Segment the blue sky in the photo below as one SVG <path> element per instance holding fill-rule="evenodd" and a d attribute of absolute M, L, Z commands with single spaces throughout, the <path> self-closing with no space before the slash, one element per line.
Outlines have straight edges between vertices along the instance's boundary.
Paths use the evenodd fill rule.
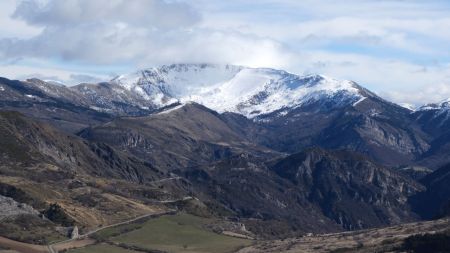
<path fill-rule="evenodd" d="M 227 63 L 257 67 L 281 68 L 297 74 L 319 73 L 340 79 L 351 79 L 389 99 L 399 103 L 420 104 L 439 101 L 450 97 L 450 1 L 350 0 L 345 1 L 315 0 L 296 1 L 292 0 L 226 1 L 200 0 L 181 1 L 145 0 L 1 0 L 0 8 L 0 76 L 21 79 L 32 77 L 60 80 L 70 85 L 80 82 L 93 82 L 110 79 L 114 75 L 130 72 L 138 69 L 179 62 L 196 62 Z"/>

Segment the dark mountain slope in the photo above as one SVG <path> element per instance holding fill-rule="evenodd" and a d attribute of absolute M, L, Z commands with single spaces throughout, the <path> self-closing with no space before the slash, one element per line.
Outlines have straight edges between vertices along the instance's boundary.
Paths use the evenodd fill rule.
<path fill-rule="evenodd" d="M 305 192 L 288 180 L 280 177 L 270 170 L 262 160 L 247 154 L 241 154 L 207 165 L 202 165 L 183 169 L 174 172 L 186 178 L 192 183 L 194 194 L 200 199 L 211 206 L 220 206 L 229 212 L 231 216 L 239 217 L 241 221 L 245 223 L 247 228 L 251 230 L 256 234 L 262 234 L 266 236 L 273 237 L 292 235 L 309 232 L 321 232 L 338 231 L 342 229 L 339 225 L 323 215 L 318 207 L 309 201 Z"/>
<path fill-rule="evenodd" d="M 450 111 L 448 106 L 449 102 L 445 101 L 438 105 L 438 104 L 424 106 L 421 110 L 414 112 L 413 117 L 421 126 L 424 132 L 428 133 L 432 137 L 432 141 L 430 143 L 430 149 L 419 158 L 418 159 L 418 164 L 429 167 L 434 170 L 439 168 L 449 163 L 450 163 Z"/>
<path fill-rule="evenodd" d="M 426 219 L 435 218 L 441 216 L 450 215 L 450 164 L 448 164 L 428 175 L 419 181 L 428 189 L 424 192 L 418 194 L 410 199 L 415 209 L 422 217 Z"/>
<path fill-rule="evenodd" d="M 176 169 L 219 160 L 238 153 L 249 152 L 261 155 L 272 156 L 276 153 L 268 149 L 253 144 L 240 134 L 236 133 L 219 117 L 218 113 L 197 104 L 191 103 L 174 107 L 146 117 L 131 117 L 119 118 L 100 126 L 86 129 L 79 134 L 86 139 L 109 144 L 123 151 L 129 152 L 154 164 L 159 168 Z"/>
<path fill-rule="evenodd" d="M 441 167 L 449 163 L 450 163 L 450 131 L 444 133 L 433 139 L 430 143 L 430 149 L 426 152 L 418 159 L 417 164 L 427 167 L 433 170 L 439 169 Z"/>
<path fill-rule="evenodd" d="M 312 232 L 335 231 L 336 228 L 352 230 L 398 224 L 419 219 L 418 215 L 412 212 L 407 198 L 423 190 L 423 186 L 401 174 L 378 165 L 361 155 L 348 151 L 330 151 L 314 148 L 300 153 L 268 162 L 246 154 L 231 157 L 215 163 L 176 170 L 174 172 L 188 179 L 192 184 L 194 194 L 204 202 L 222 206 L 236 216 L 258 222 L 249 223 L 249 228 L 258 229 L 251 225 L 259 224 L 260 227 L 277 227 L 272 224 L 276 221 L 292 224 L 290 229 L 286 224 L 283 231 Z"/>
<path fill-rule="evenodd" d="M 388 102 L 366 91 L 367 97 L 352 105 L 340 107 L 327 106 L 323 101 L 314 103 L 288 110 L 282 114 L 276 112 L 266 115 L 260 116 L 257 121 L 253 122 L 237 115 L 229 113 L 223 114 L 224 120 L 236 131 L 240 131 L 260 144 L 282 152 L 293 153 L 300 151 L 305 148 L 315 146 L 320 146 L 325 148 L 338 149 L 342 148 L 356 151 L 368 155 L 378 162 L 391 166 L 412 163 L 415 159 L 428 150 L 429 146 L 428 142 L 431 138 L 425 133 L 420 130 L 420 126 L 411 119 L 410 111 Z"/>
<path fill-rule="evenodd" d="M 330 151 L 314 148 L 287 157 L 271 165 L 271 169 L 280 176 L 291 181 L 305 194 L 311 203 L 317 204 L 325 215 L 344 227 L 348 229 L 357 229 L 395 224 L 417 219 L 416 215 L 411 211 L 407 203 L 408 197 L 422 190 L 422 186 L 414 181 L 396 172 L 378 165 L 361 155 L 346 151 Z"/>
<path fill-rule="evenodd" d="M 450 101 L 444 101 L 438 104 L 430 104 L 423 106 L 413 113 L 414 119 L 421 125 L 423 130 L 431 135 L 435 138 L 439 136 L 448 132 L 450 128 Z"/>

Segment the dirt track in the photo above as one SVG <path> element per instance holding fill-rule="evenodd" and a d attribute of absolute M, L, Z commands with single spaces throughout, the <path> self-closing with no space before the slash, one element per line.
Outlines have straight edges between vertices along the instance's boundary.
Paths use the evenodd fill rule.
<path fill-rule="evenodd" d="M 4 237 L 0 237 L 0 246 L 2 246 L 23 253 L 52 253 L 67 249 L 83 247 L 95 243 L 96 241 L 88 238 L 88 236 L 105 229 L 113 227 L 131 223 L 144 218 L 155 216 L 159 216 L 167 214 L 172 214 L 176 211 L 173 210 L 165 212 L 148 214 L 133 218 L 133 219 L 113 224 L 93 230 L 81 235 L 79 239 L 70 239 L 60 242 L 58 242 L 43 246 L 44 245 L 37 245 L 19 242 Z"/>
<path fill-rule="evenodd" d="M 125 221 L 98 228 L 84 234 L 80 235 L 78 239 L 70 239 L 60 242 L 53 243 L 48 245 L 48 252 L 53 253 L 63 250 L 71 249 L 76 248 L 82 247 L 96 243 L 96 241 L 88 238 L 91 235 L 105 229 L 135 222 L 136 221 L 150 217 L 158 217 L 163 215 L 167 215 L 176 213 L 177 212 L 174 210 L 158 213 L 153 213 L 144 215 Z"/>

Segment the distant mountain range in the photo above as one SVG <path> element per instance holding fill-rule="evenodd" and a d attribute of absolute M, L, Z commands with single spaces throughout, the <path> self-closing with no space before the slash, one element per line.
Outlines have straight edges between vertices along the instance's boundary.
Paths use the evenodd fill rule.
<path fill-rule="evenodd" d="M 248 127 L 244 134 L 258 143 L 281 152 L 294 152 L 306 147 L 318 145 L 328 148 L 347 148 L 369 155 L 379 162 L 389 165 L 407 165 L 425 159 L 435 168 L 447 162 L 435 157 L 444 147 L 435 141 L 445 136 L 448 110 L 447 103 L 425 106 L 416 111 L 409 110 L 383 99 L 366 89 L 351 81 L 340 81 L 319 75 L 299 76 L 280 70 L 251 68 L 229 65 L 189 64 L 178 64 L 149 69 L 126 75 L 119 76 L 108 82 L 93 84 L 82 84 L 70 87 L 48 83 L 33 78 L 24 82 L 4 80 L 2 87 L 2 103 L 13 108 L 18 104 L 28 112 L 34 110 L 33 114 L 46 113 L 36 107 L 54 107 L 50 120 L 72 132 L 77 132 L 88 126 L 107 121 L 115 116 L 145 116 L 172 106 L 189 102 L 195 102 L 223 114 L 228 123 L 240 129 Z M 77 119 L 81 112 L 88 115 Z M 245 116 L 240 121 L 239 115 Z M 42 115 L 44 119 L 49 115 Z"/>
<path fill-rule="evenodd" d="M 241 220 L 254 233 L 263 237 L 275 237 L 299 233 L 350 230 L 383 226 L 445 215 L 450 205 L 450 192 L 448 188 L 450 156 L 449 102 L 425 106 L 413 111 L 386 100 L 352 81 L 341 81 L 319 75 L 299 76 L 280 70 L 223 65 L 199 64 L 177 64 L 144 70 L 131 74 L 119 76 L 108 82 L 78 85 L 69 87 L 36 79 L 21 81 L 0 78 L 0 194 L 31 206 L 42 212 L 50 202 L 58 202 L 73 221 L 83 227 L 99 225 L 105 221 L 103 217 L 116 217 L 111 210 L 123 216 L 120 201 L 128 201 L 138 215 L 149 205 L 153 208 L 166 208 L 178 199 L 188 196 L 197 201 L 195 208 L 184 203 L 175 207 L 213 217 Z M 106 199 L 112 210 L 100 203 Z"/>

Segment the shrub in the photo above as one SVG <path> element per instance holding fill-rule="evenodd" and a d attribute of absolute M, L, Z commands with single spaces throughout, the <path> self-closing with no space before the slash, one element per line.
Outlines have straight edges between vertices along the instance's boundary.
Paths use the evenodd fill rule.
<path fill-rule="evenodd" d="M 49 208 L 42 213 L 50 220 L 58 224 L 60 224 L 64 226 L 73 226 L 74 222 L 74 220 L 67 215 L 61 207 L 61 206 L 56 203 L 52 203 Z"/>
<path fill-rule="evenodd" d="M 418 253 L 427 253 L 431 252 L 438 253 L 446 253 L 450 252 L 450 234 L 446 233 L 441 233 L 439 234 L 434 234 L 416 235 L 406 238 L 403 245 L 403 249 L 409 252 Z"/>

